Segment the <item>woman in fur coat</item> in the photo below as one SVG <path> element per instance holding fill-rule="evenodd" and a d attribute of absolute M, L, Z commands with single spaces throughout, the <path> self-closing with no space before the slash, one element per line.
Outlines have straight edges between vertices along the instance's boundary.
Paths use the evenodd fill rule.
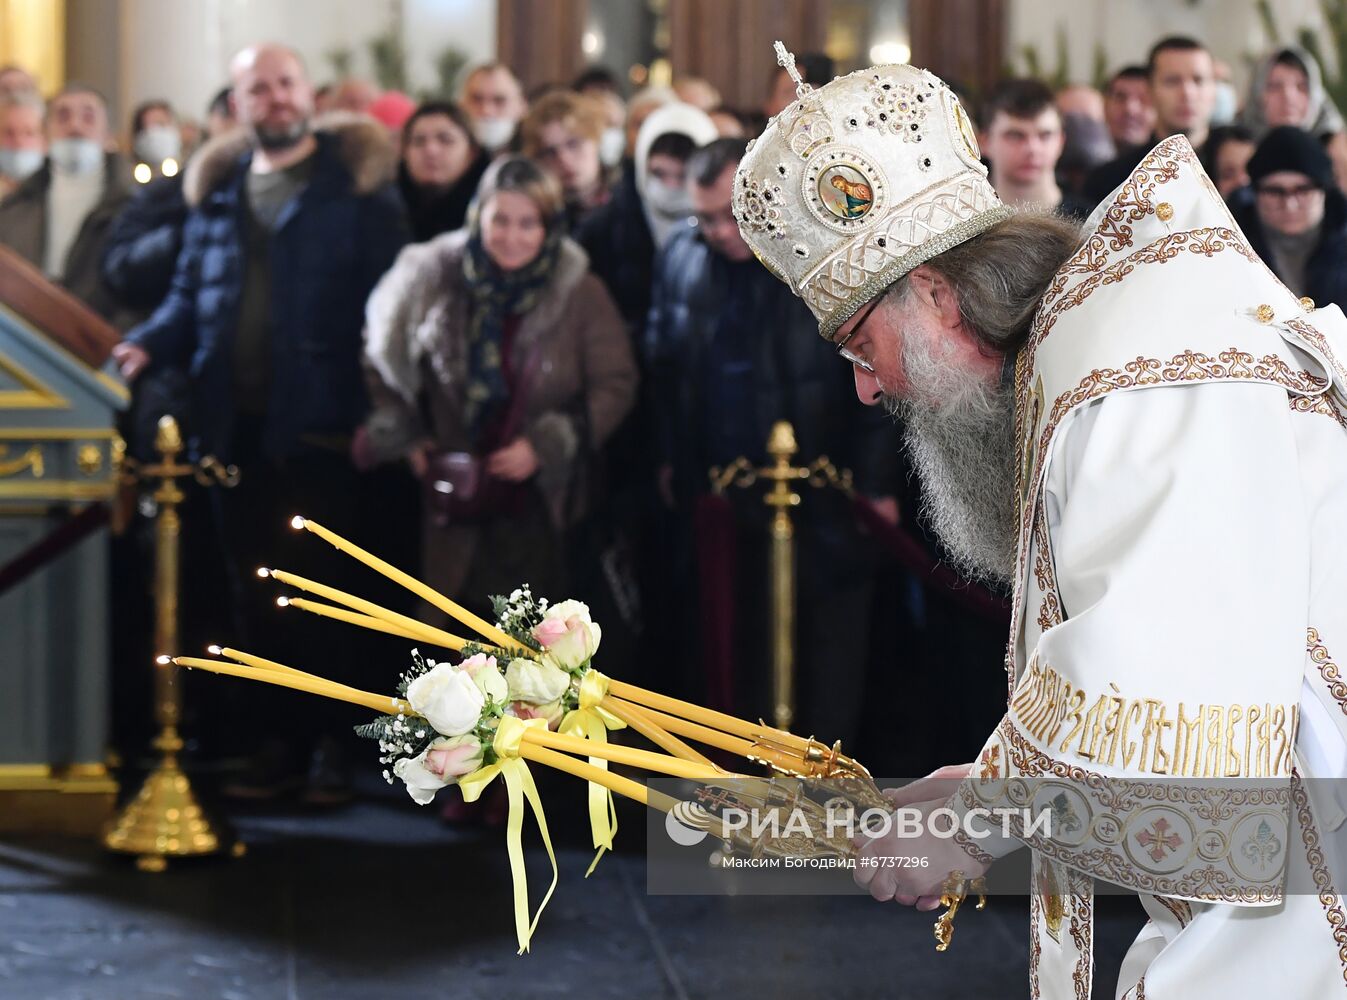
<path fill-rule="evenodd" d="M 622 321 L 605 288 L 589 272 L 585 252 L 564 234 L 564 199 L 558 183 L 532 161 L 516 157 L 497 161 L 485 174 L 466 228 L 405 248 L 368 300 L 365 353 L 374 408 L 356 447 L 361 464 L 405 458 L 424 485 L 423 574 L 436 589 L 481 610 L 490 595 L 507 594 L 525 582 L 554 601 L 567 597 L 566 529 L 580 520 L 591 501 L 591 456 L 632 407 L 638 376 Z"/>

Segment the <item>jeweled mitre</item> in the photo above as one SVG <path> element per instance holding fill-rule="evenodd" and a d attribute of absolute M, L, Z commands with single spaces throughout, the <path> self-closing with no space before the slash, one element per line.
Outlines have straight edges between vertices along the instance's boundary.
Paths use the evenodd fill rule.
<path fill-rule="evenodd" d="M 955 94 L 935 75 L 903 63 L 861 69 L 814 90 L 798 79 L 794 61 L 778 43 L 778 54 L 797 82 L 797 99 L 772 120 L 759 138 L 750 143 L 734 180 L 733 209 L 743 237 L 764 265 L 806 301 L 818 320 L 822 336 L 830 337 L 861 305 L 916 266 L 989 228 L 1009 214 L 989 184 L 971 121 Z"/>

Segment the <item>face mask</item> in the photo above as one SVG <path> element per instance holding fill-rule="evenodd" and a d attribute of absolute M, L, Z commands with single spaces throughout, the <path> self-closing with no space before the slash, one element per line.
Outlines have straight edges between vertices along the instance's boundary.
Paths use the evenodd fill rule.
<path fill-rule="evenodd" d="M 52 141 L 49 148 L 49 156 L 57 169 L 68 174 L 88 174 L 102 169 L 104 162 L 104 152 L 102 146 L 92 139 L 80 138 L 65 138 Z"/>
<path fill-rule="evenodd" d="M 608 167 L 613 167 L 620 163 L 625 151 L 626 141 L 625 130 L 619 127 L 609 127 L 604 130 L 599 139 L 598 150 L 601 162 Z"/>
<path fill-rule="evenodd" d="M 166 160 L 179 161 L 182 152 L 181 134 L 175 126 L 159 125 L 144 129 L 136 136 L 133 146 L 133 150 L 140 161 L 157 168 Z"/>
<path fill-rule="evenodd" d="M 505 146 L 514 135 L 515 123 L 507 119 L 495 118 L 483 118 L 475 121 L 473 127 L 474 133 L 479 143 L 489 151 L 493 152 Z"/>
<path fill-rule="evenodd" d="M 644 196 L 647 203 L 653 211 L 661 215 L 673 218 L 689 218 L 693 213 L 690 195 L 685 187 L 668 185 L 651 176 L 646 183 Z"/>
<path fill-rule="evenodd" d="M 0 148 L 0 174 L 13 180 L 20 181 L 30 176 L 40 168 L 45 158 L 43 150 L 26 148 L 20 149 Z"/>
<path fill-rule="evenodd" d="M 1230 82 L 1219 81 L 1215 84 L 1216 96 L 1210 122 L 1211 126 L 1220 126 L 1232 123 L 1236 117 L 1238 99 L 1235 87 Z"/>

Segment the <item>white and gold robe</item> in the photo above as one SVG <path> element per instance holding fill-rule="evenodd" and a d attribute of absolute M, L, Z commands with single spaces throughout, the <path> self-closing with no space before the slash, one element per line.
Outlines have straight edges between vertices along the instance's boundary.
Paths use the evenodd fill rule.
<path fill-rule="evenodd" d="M 1172 137 L 1156 147 L 1086 225 L 1087 240 L 1053 278 L 1016 368 L 1021 528 L 1008 657 L 1010 706 L 958 794 L 962 808 L 1048 805 L 1064 819 L 1050 835 L 960 840 L 974 857 L 998 856 L 1026 842 L 1033 852 L 1031 995 L 1079 1000 L 1091 994 L 1093 877 L 1136 890 L 1151 918 L 1125 961 L 1118 997 L 1155 1000 L 1268 996 L 1319 998 L 1347 993 L 1347 916 L 1328 845 L 1342 834 L 1344 811 L 1325 780 L 1347 776 L 1347 686 L 1334 659 L 1347 653 L 1347 323 L 1340 309 L 1297 300 L 1254 255 L 1184 138 Z"/>

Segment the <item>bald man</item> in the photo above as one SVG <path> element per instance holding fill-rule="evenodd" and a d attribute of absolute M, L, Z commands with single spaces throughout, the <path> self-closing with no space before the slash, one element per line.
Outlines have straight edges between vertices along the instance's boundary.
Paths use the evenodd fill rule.
<path fill-rule="evenodd" d="M 151 318 L 131 331 L 114 353 L 126 377 L 133 380 L 150 364 L 184 368 L 191 378 L 193 448 L 239 465 L 241 485 L 216 499 L 217 525 L 239 589 L 239 612 L 254 641 L 312 663 L 312 655 L 292 646 L 301 629 L 292 621 L 278 631 L 271 594 L 246 580 L 262 562 L 276 559 L 287 519 L 297 511 L 353 527 L 355 482 L 348 454 L 350 438 L 367 410 L 360 363 L 365 298 L 408 238 L 402 208 L 391 183 L 396 158 L 384 129 L 372 120 L 335 120 L 329 128 L 313 122 L 313 90 L 300 57 L 282 45 L 259 45 L 244 50 L 231 62 L 232 104 L 241 128 L 204 146 L 188 171 L 183 191 L 191 208 L 170 293 Z M 298 774 L 274 763 L 284 755 L 270 754 L 235 788 L 266 796 L 294 782 Z M 315 802 L 343 794 L 340 775 L 321 766 L 310 773 L 307 792 Z M 345 731 L 336 721 L 305 713 L 298 736 Z M 294 720 L 275 720 L 269 731 L 296 734 Z"/>

